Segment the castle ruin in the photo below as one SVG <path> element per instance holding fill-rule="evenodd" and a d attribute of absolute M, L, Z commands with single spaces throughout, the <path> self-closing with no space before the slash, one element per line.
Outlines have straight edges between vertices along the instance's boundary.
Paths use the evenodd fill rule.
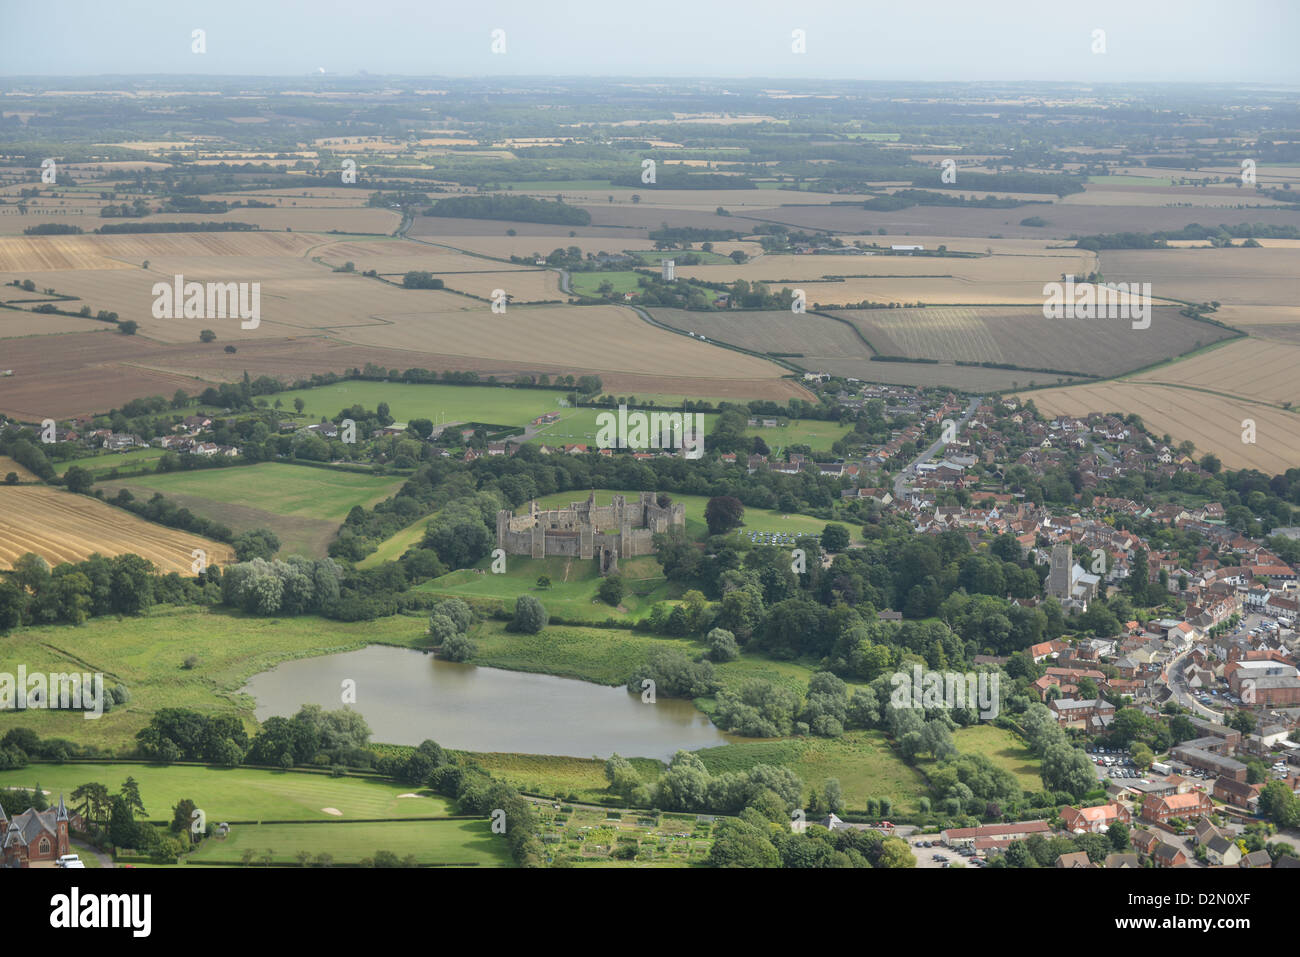
<path fill-rule="evenodd" d="M 637 501 L 629 503 L 623 495 L 614 495 L 610 506 L 596 506 L 594 490 L 585 502 L 573 502 L 568 507 L 541 511 L 536 500 L 529 501 L 527 514 L 517 516 L 507 508 L 497 513 L 497 546 L 509 554 L 539 558 L 559 556 L 599 560 L 601 575 L 616 572 L 618 559 L 653 554 L 653 535 L 685 524 L 685 506 L 677 502 L 661 508 L 654 492 L 641 492 Z"/>

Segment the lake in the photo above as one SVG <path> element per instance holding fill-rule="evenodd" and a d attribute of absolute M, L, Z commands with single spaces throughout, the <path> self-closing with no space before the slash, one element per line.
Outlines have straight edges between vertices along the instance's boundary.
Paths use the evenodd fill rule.
<path fill-rule="evenodd" d="M 256 699 L 255 717 L 291 716 L 305 704 L 317 704 L 330 711 L 342 707 L 343 681 L 355 681 L 355 709 L 365 717 L 375 742 L 416 745 L 429 738 L 456 750 L 520 753 L 604 758 L 615 752 L 628 757 L 670 758 L 678 750 L 694 750 L 728 743 L 730 739 L 688 700 L 660 698 L 650 705 L 622 687 L 612 688 L 573 679 L 448 662 L 412 649 L 375 645 L 355 651 L 287 662 L 253 677 L 242 690 Z"/>

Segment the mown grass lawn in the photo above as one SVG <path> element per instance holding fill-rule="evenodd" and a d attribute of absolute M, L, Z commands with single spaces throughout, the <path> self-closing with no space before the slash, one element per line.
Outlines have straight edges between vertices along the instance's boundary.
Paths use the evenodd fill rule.
<path fill-rule="evenodd" d="M 621 560 L 618 568 L 625 585 L 625 594 L 618 606 L 611 606 L 597 597 L 601 579 L 594 559 L 585 560 L 556 557 L 537 559 L 509 555 L 505 573 L 491 573 L 492 558 L 483 559 L 474 569 L 459 570 L 418 586 L 415 590 L 441 595 L 500 600 L 507 610 L 512 610 L 517 597 L 527 594 L 539 599 L 551 614 L 565 619 L 599 623 L 611 618 L 636 621 L 645 616 L 656 602 L 677 597 L 681 589 L 670 585 L 663 577 L 656 558 L 644 557 Z M 551 584 L 544 588 L 536 584 L 541 576 L 549 577 Z"/>
<path fill-rule="evenodd" d="M 72 791 L 84 783 L 98 782 L 115 794 L 128 776 L 135 778 L 148 815 L 146 821 L 171 820 L 173 807 L 183 799 L 193 800 L 211 823 L 241 820 L 325 820 L 452 816 L 455 812 L 448 798 L 390 781 L 355 777 L 333 777 L 325 773 L 180 765 L 164 766 L 139 763 L 76 763 L 34 764 L 22 769 L 0 772 L 0 787 L 39 787 L 52 793 L 48 799 L 55 804 L 60 791 L 70 805 Z M 323 808 L 339 810 L 341 815 L 328 814 Z M 419 797 L 401 798 L 405 793 L 420 793 Z"/>
<path fill-rule="evenodd" d="M 342 522 L 353 506 L 368 507 L 391 496 L 406 480 L 400 476 L 383 476 L 277 462 L 265 462 L 250 466 L 165 473 L 145 476 L 130 482 L 163 493 L 176 492 L 209 499 L 215 502 L 243 505 L 278 514 Z"/>
<path fill-rule="evenodd" d="M 219 861 L 240 861 L 245 850 L 253 850 L 257 855 L 254 865 L 260 864 L 262 851 L 272 851 L 272 864 L 296 863 L 297 852 L 304 851 L 314 856 L 327 852 L 335 863 L 354 863 L 385 849 L 402 858 L 412 854 L 418 863 L 490 866 L 510 866 L 511 862 L 504 837 L 492 834 L 489 821 L 485 819 L 423 822 L 365 822 L 330 824 L 285 824 L 235 825 L 226 838 L 206 840 L 203 846 L 185 859 L 189 864 L 198 865 Z"/>
<path fill-rule="evenodd" d="M 378 567 L 386 562 L 399 560 L 406 551 L 419 545 L 423 538 L 427 527 L 433 516 L 425 516 L 395 534 L 381 543 L 375 551 L 357 563 L 357 567 L 363 569 Z"/>

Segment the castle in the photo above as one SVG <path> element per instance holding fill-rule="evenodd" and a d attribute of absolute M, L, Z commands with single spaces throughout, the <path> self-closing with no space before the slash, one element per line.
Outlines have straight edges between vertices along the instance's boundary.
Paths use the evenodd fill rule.
<path fill-rule="evenodd" d="M 535 558 L 562 556 L 599 560 L 602 576 L 616 571 L 618 559 L 653 554 L 653 535 L 685 524 L 685 505 L 676 503 L 660 508 L 654 492 L 641 492 L 636 502 L 628 503 L 623 495 L 614 495 L 611 506 L 596 506 L 594 490 L 585 502 L 574 502 L 565 508 L 540 511 L 536 500 L 530 501 L 526 515 L 515 516 L 508 508 L 497 512 L 497 545 L 507 553 Z"/>

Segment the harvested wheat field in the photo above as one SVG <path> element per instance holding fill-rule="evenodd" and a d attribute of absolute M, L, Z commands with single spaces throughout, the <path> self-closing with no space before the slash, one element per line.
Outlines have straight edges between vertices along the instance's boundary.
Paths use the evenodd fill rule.
<path fill-rule="evenodd" d="M 440 274 L 436 277 L 442 279 L 448 289 L 483 298 L 490 298 L 496 289 L 504 290 L 510 302 L 562 301 L 567 298 L 559 287 L 559 273 L 552 270 L 521 270 L 505 272 L 476 272 Z"/>
<path fill-rule="evenodd" d="M 448 246 L 400 240 L 374 240 L 370 241 L 333 242 L 314 251 L 312 256 L 332 267 L 340 267 L 350 260 L 358 273 L 372 269 L 385 276 L 419 270 L 436 273 L 449 272 L 498 271 L 519 268 L 511 264 L 468 255 Z"/>
<path fill-rule="evenodd" d="M 17 475 L 20 481 L 37 481 L 38 477 L 33 473 L 10 457 L 6 456 L 0 455 L 0 477 L 5 476 L 12 472 Z"/>
<path fill-rule="evenodd" d="M 1129 319 L 1050 319 L 1043 316 L 1041 308 L 986 308 L 930 307 L 922 309 L 880 309 L 835 311 L 830 314 L 852 321 L 879 354 L 918 358 L 1008 364 L 1027 369 L 1046 370 L 1057 369 L 1089 375 L 1110 376 L 1172 358 L 1228 337 L 1230 332 L 1215 325 L 1185 318 L 1173 307 L 1154 307 L 1148 329 L 1134 329 Z"/>
<path fill-rule="evenodd" d="M 11 568 L 15 560 L 29 551 L 39 555 L 52 565 L 85 559 L 97 552 L 109 557 L 130 552 L 152 561 L 162 573 L 192 574 L 193 550 L 204 550 L 208 562 L 226 565 L 235 555 L 229 546 L 188 533 L 161 527 L 91 497 L 40 486 L 0 486 L 0 568 Z"/>
<path fill-rule="evenodd" d="M 1156 295 L 1162 290 L 1185 301 L 1267 306 L 1300 303 L 1300 249 L 1280 247 L 1189 248 L 1166 250 L 1136 250 L 1106 251 L 1101 254 L 1101 266 L 1108 282 L 1133 281 L 1151 282 Z"/>
<path fill-rule="evenodd" d="M 456 297 L 474 308 L 443 312 L 383 315 L 386 324 L 335 329 L 332 335 L 358 344 L 483 359 L 522 359 L 534 364 L 586 369 L 599 374 L 622 373 L 708 380 L 777 378 L 787 371 L 772 363 L 658 329 L 639 318 L 632 310 L 617 306 L 562 306 L 510 307 L 505 315 L 493 314 L 487 304 Z M 695 388 L 700 394 L 721 395 L 702 383 Z"/>
<path fill-rule="evenodd" d="M 1218 392 L 1275 405 L 1300 405 L 1300 346 L 1249 338 L 1236 340 L 1181 361 L 1134 375 L 1129 381 L 1177 385 Z"/>

